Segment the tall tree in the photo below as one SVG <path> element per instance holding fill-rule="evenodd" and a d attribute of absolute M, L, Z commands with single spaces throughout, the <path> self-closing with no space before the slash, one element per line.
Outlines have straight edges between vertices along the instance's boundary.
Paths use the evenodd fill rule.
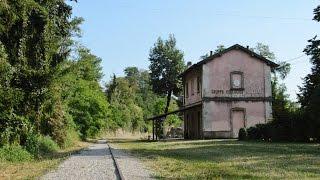
<path fill-rule="evenodd" d="M 13 120 L 22 116 L 30 121 L 32 126 L 35 125 L 36 129 L 40 133 L 40 122 L 46 113 L 53 117 L 57 117 L 53 111 L 59 111 L 59 108 L 44 108 L 45 102 L 52 97 L 49 92 L 54 81 L 58 66 L 65 60 L 69 53 L 70 40 L 76 27 L 77 22 L 71 20 L 72 7 L 63 0 L 40 1 L 32 0 L 20 0 L 18 1 L 0 1 L 0 39 L 7 57 L 7 61 L 13 70 L 7 86 L 22 93 L 18 96 L 13 97 L 16 102 L 15 107 L 11 108 L 11 112 L 0 117 L 1 121 L 5 121 L 9 130 L 10 125 L 14 127 L 27 126 L 21 121 L 14 121 L 18 123 L 9 124 L 11 118 Z M 51 110 L 51 112 L 42 112 Z M 0 103 L 6 103 L 1 101 Z"/>
<path fill-rule="evenodd" d="M 300 94 L 298 94 L 299 101 L 302 107 L 305 112 L 305 119 L 311 121 L 307 124 L 310 124 L 309 129 L 312 133 L 314 137 L 316 137 L 320 142 L 320 110 L 319 106 L 320 102 L 320 41 L 316 36 L 309 40 L 309 45 L 303 50 L 307 55 L 311 56 L 310 61 L 312 65 L 311 73 L 307 75 L 304 79 L 303 87 L 300 87 Z M 320 23 L 320 5 L 314 9 L 314 20 Z"/>
<path fill-rule="evenodd" d="M 76 52 L 75 59 L 69 60 L 65 63 L 64 69 L 61 77 L 56 78 L 55 83 L 64 106 L 66 106 L 65 110 L 72 118 L 76 129 L 82 138 L 93 137 L 105 128 L 109 128 L 112 123 L 108 118 L 109 114 L 109 104 L 105 96 L 99 83 L 102 77 L 101 59 L 93 54 L 87 49 L 83 47 L 79 47 Z M 50 126 L 50 123 L 44 123 L 44 127 Z"/>
<path fill-rule="evenodd" d="M 275 123 L 282 127 L 287 127 L 282 130 L 284 134 L 289 134 L 289 132 L 285 130 L 284 129 L 288 130 L 291 124 L 293 123 L 291 117 L 295 110 L 295 105 L 294 103 L 290 101 L 289 96 L 286 92 L 286 88 L 285 84 L 281 84 L 279 81 L 278 75 L 282 79 L 286 78 L 286 77 L 290 71 L 290 64 L 285 62 L 278 62 L 280 65 L 279 67 L 273 70 L 273 74 L 271 82 L 272 94 L 272 110 L 274 122 Z M 276 57 L 274 53 L 270 50 L 269 46 L 261 43 L 257 43 L 255 47 L 250 49 L 252 50 L 258 54 L 272 61 L 276 61 Z"/>
<path fill-rule="evenodd" d="M 255 47 L 253 48 L 251 48 L 251 50 L 264 57 L 272 61 L 274 61 L 279 64 L 279 68 L 278 66 L 275 70 L 274 68 L 274 74 L 276 77 L 274 78 L 277 78 L 278 73 L 281 79 L 285 79 L 286 77 L 289 73 L 291 68 L 289 63 L 288 63 L 284 61 L 276 61 L 276 55 L 270 50 L 269 46 L 262 43 L 257 43 Z"/>
<path fill-rule="evenodd" d="M 159 38 L 150 51 L 149 58 L 151 64 L 149 65 L 150 71 L 150 75 L 152 87 L 154 92 L 160 95 L 166 95 L 167 98 L 164 113 L 168 112 L 172 94 L 176 95 L 181 92 L 182 87 L 182 83 L 178 75 L 184 71 L 185 67 L 183 56 L 183 52 L 176 47 L 176 40 L 173 35 L 169 35 L 169 39 L 165 40 Z"/>

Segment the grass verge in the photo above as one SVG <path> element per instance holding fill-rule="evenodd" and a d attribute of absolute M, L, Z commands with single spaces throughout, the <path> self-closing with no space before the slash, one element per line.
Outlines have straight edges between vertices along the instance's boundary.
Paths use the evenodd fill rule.
<path fill-rule="evenodd" d="M 90 143 L 82 142 L 77 142 L 71 147 L 65 149 L 59 150 L 56 152 L 51 153 L 42 155 L 40 158 L 36 159 L 27 159 L 23 161 L 17 161 L 11 162 L 6 160 L 0 159 L 0 179 L 36 179 L 50 170 L 57 167 L 65 158 L 74 153 L 88 146 L 89 144 Z"/>
<path fill-rule="evenodd" d="M 254 142 L 243 142 L 232 140 L 207 140 L 185 141 L 149 142 L 136 140 L 116 139 L 108 140 L 122 150 L 127 151 L 141 158 L 154 173 L 156 178 L 172 179 L 215 179 L 219 178 L 232 179 L 307 179 L 311 178 L 320 179 L 320 144 L 290 143 L 276 143 Z"/>

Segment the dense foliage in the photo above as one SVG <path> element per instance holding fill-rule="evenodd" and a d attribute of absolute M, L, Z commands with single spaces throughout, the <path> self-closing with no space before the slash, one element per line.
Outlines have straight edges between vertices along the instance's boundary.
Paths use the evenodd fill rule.
<path fill-rule="evenodd" d="M 316 138 L 320 142 L 320 41 L 316 36 L 309 40 L 309 45 L 305 48 L 304 52 L 311 57 L 310 61 L 312 65 L 311 73 L 307 75 L 304 79 L 303 87 L 300 87 L 299 101 L 301 104 L 303 113 L 303 117 L 306 122 L 306 128 L 310 136 Z M 314 9 L 314 20 L 320 23 L 320 5 Z"/>
<path fill-rule="evenodd" d="M 101 59 L 91 54 L 89 50 L 80 46 L 75 46 L 74 37 L 80 35 L 79 23 L 83 22 L 81 18 L 71 18 L 73 8 L 63 0 L 40 1 L 34 0 L 22 0 L 20 1 L 0 1 L 0 147 L 7 147 L 3 150 L 20 145 L 34 155 L 57 150 L 58 146 L 63 147 L 71 145 L 77 137 L 85 138 L 95 136 L 108 127 L 109 106 L 107 100 L 99 83 L 102 77 L 101 66 Z"/>
<path fill-rule="evenodd" d="M 179 96 L 182 89 L 182 81 L 179 76 L 185 69 L 185 65 L 183 57 L 183 52 L 176 47 L 176 38 L 171 34 L 167 40 L 162 40 L 160 37 L 151 49 L 149 55 L 150 67 L 149 65 L 150 73 L 150 81 L 152 86 L 152 90 L 157 94 L 161 96 L 166 96 L 166 104 L 164 108 L 164 113 L 168 113 L 172 95 Z M 158 119 L 156 122 L 156 133 L 158 137 L 164 136 L 163 119 L 161 120 Z"/>
<path fill-rule="evenodd" d="M 281 62 L 276 60 L 275 54 L 271 51 L 267 45 L 261 43 L 257 43 L 257 45 L 251 49 L 262 56 L 272 61 L 276 61 L 280 66 L 274 69 L 273 70 L 271 82 L 272 94 L 272 110 L 273 120 L 266 124 L 258 124 L 257 126 L 246 129 L 243 128 L 239 130 L 239 139 L 242 140 L 251 139 L 276 140 L 289 140 L 295 141 L 303 139 L 301 136 L 297 136 L 300 132 L 301 129 L 296 129 L 298 123 L 300 123 L 300 112 L 297 104 L 291 101 L 286 91 L 286 86 L 278 81 L 281 79 L 285 79 L 290 71 L 290 64 L 286 62 Z"/>
<path fill-rule="evenodd" d="M 150 74 L 145 70 L 140 70 L 136 67 L 128 67 L 124 71 L 126 76 L 122 77 L 118 77 L 114 76 L 110 82 L 106 84 L 106 95 L 110 104 L 111 113 L 110 118 L 114 120 L 113 129 L 122 129 L 133 132 L 137 131 L 144 132 L 151 132 L 152 130 L 151 122 L 146 120 L 146 119 L 156 115 L 162 114 L 164 112 L 166 105 L 166 98 L 157 94 L 152 91 L 152 87 L 150 83 Z M 180 118 L 175 115 L 171 115 L 173 116 L 168 116 L 166 123 L 167 126 L 177 126 L 181 124 Z M 178 109 L 178 106 L 176 100 L 170 102 L 169 110 L 174 110 Z"/>
<path fill-rule="evenodd" d="M 284 85 L 278 83 L 277 75 L 275 75 L 272 82 L 273 108 L 273 114 L 274 120 L 266 125 L 258 125 L 247 130 L 247 132 L 249 139 L 281 140 L 290 141 L 320 141 L 320 111 L 319 107 L 320 101 L 320 50 L 320 41 L 315 37 L 309 41 L 309 45 L 305 48 L 304 52 L 311 57 L 310 61 L 313 66 L 310 73 L 304 79 L 304 86 L 300 88 L 300 93 L 298 97 L 301 107 L 290 101 L 288 96 L 286 93 L 286 89 Z M 278 69 L 275 70 L 279 72 L 281 78 L 285 78 L 290 69 L 289 65 L 283 62 Z M 314 11 L 314 20 L 320 21 L 320 5 Z"/>
<path fill-rule="evenodd" d="M 163 41 L 160 37 L 150 51 L 149 57 L 150 63 L 150 78 L 152 86 L 153 91 L 158 94 L 167 96 L 167 103 L 165 109 L 165 113 L 167 113 L 172 95 L 179 95 L 182 89 L 182 82 L 178 75 L 182 73 L 185 68 L 185 64 L 183 58 L 183 52 L 176 47 L 176 40 L 173 35 L 170 35 L 168 40 Z"/>

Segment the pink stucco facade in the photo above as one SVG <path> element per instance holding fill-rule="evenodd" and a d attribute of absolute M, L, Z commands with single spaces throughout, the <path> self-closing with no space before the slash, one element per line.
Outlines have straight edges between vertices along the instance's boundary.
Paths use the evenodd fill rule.
<path fill-rule="evenodd" d="M 201 81 L 202 77 L 202 69 L 198 68 L 188 73 L 185 78 L 186 78 L 187 81 L 183 84 L 185 84 L 185 105 L 191 105 L 195 103 L 200 102 L 202 99 L 202 85 Z M 200 81 L 200 82 L 197 81 L 201 80 Z M 198 86 L 200 87 L 197 87 Z"/>
<path fill-rule="evenodd" d="M 185 129 L 192 129 L 188 131 L 198 131 L 193 134 L 200 134 L 202 138 L 237 138 L 240 127 L 250 127 L 260 123 L 265 123 L 272 119 L 271 100 L 271 66 L 264 61 L 249 53 L 240 49 L 234 48 L 216 56 L 213 59 L 199 65 L 184 74 L 183 78 L 185 86 L 184 106 L 188 107 L 196 105 L 200 112 L 195 115 L 188 111 L 185 112 L 185 121 L 192 125 L 191 121 L 198 121 L 200 125 L 195 128 L 185 125 Z M 197 92 L 197 88 L 201 89 L 201 92 Z M 200 138 L 200 137 L 190 137 L 193 138 Z M 201 86 L 198 88 L 197 84 Z M 191 135 L 186 134 L 187 137 Z"/>

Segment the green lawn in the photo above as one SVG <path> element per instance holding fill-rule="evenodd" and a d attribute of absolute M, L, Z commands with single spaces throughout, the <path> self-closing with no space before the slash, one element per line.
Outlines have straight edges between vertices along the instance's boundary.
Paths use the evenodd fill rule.
<path fill-rule="evenodd" d="M 186 141 L 151 142 L 132 140 L 125 140 L 113 139 L 111 141 L 114 145 L 139 157 L 145 162 L 148 167 L 155 172 L 155 177 L 160 178 L 175 178 L 198 179 L 227 178 L 225 179 L 271 179 L 300 179 L 313 178 L 320 179 L 320 144 L 288 143 L 275 143 L 253 142 L 241 142 L 233 140 L 208 140 Z"/>

